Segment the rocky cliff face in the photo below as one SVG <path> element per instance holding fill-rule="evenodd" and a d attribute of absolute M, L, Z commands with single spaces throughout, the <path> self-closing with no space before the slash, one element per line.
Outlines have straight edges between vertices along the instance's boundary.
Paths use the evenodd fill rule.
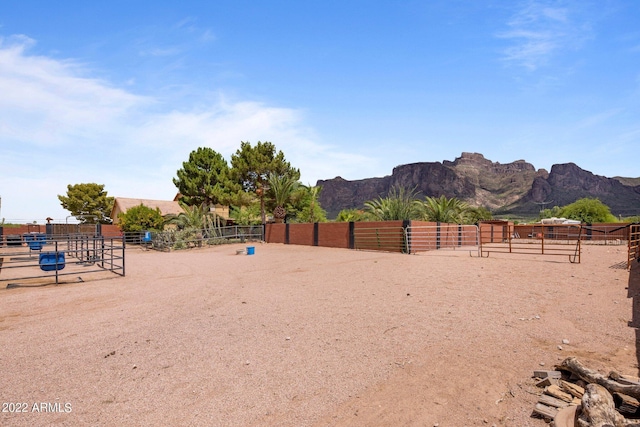
<path fill-rule="evenodd" d="M 531 189 L 514 205 L 504 210 L 514 212 L 534 213 L 539 211 L 541 202 L 548 207 L 567 205 L 583 197 L 597 198 L 609 207 L 614 214 L 630 215 L 640 211 L 640 187 L 634 187 L 623 184 L 620 180 L 597 175 L 583 169 L 572 163 L 553 165 L 547 178 L 535 181 Z"/>
<path fill-rule="evenodd" d="M 320 202 L 330 217 L 335 217 L 340 210 L 351 208 L 363 208 L 364 202 L 386 196 L 393 186 L 415 190 L 420 198 L 427 196 L 436 197 L 442 195 L 459 198 L 475 206 L 484 206 L 497 213 L 507 213 L 525 215 L 537 214 L 542 206 L 563 206 L 583 197 L 596 197 L 609 206 L 614 214 L 619 211 L 626 215 L 635 207 L 640 212 L 640 186 L 624 185 L 619 177 L 615 179 L 595 175 L 571 163 L 554 165 L 549 173 L 543 169 L 537 170 L 529 163 L 523 160 L 502 164 L 485 159 L 481 153 L 464 153 L 453 161 L 414 163 L 395 167 L 390 176 L 352 181 L 348 181 L 339 177 L 328 180 L 318 180 L 317 185 L 322 187 Z"/>

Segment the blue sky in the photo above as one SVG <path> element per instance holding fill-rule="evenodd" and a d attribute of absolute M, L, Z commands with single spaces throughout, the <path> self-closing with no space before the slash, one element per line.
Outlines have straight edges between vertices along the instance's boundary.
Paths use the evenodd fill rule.
<path fill-rule="evenodd" d="M 42 221 L 48 216 L 64 220 L 69 213 L 61 207 L 56 195 L 65 194 L 67 185 L 88 182 L 103 183 L 110 196 L 171 199 L 177 191 L 171 180 L 191 151 L 201 146 L 211 147 L 229 159 L 242 142 L 272 141 L 301 172 L 305 185 L 339 176 L 349 180 L 388 175 L 397 164 L 453 160 L 463 152 L 479 152 L 492 161 L 506 163 L 522 159 L 548 171 L 553 164 L 571 162 L 598 175 L 640 177 L 637 154 L 640 138 L 640 2 L 634 0 L 524 1 L 238 1 L 67 1 L 3 0 L 0 4 L 0 216 L 8 221 Z"/>

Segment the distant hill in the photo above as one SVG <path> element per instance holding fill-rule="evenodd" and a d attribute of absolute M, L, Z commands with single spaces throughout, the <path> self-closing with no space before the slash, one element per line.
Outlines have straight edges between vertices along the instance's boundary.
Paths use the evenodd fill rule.
<path fill-rule="evenodd" d="M 488 207 L 495 214 L 527 216 L 537 215 L 542 207 L 562 206 L 584 197 L 597 198 L 610 207 L 613 214 L 627 216 L 640 214 L 640 178 L 627 178 L 621 177 L 609 178 L 592 174 L 571 163 L 553 165 L 549 173 L 544 169 L 536 170 L 533 165 L 523 160 L 502 164 L 485 159 L 481 153 L 464 153 L 453 161 L 412 163 L 395 167 L 389 176 L 349 181 L 339 177 L 327 180 L 319 180 L 316 185 L 322 187 L 319 201 L 330 217 L 335 217 L 341 210 L 351 208 L 363 208 L 364 202 L 386 196 L 392 187 L 397 186 L 416 190 L 420 198 L 427 196 L 437 197 L 441 195 L 458 198 L 472 205 Z"/>

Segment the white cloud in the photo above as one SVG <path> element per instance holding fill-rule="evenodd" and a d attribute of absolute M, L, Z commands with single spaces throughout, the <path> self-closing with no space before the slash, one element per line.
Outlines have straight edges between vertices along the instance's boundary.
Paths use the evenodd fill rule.
<path fill-rule="evenodd" d="M 93 134 L 109 132 L 115 122 L 127 116 L 131 110 L 146 104 L 149 100 L 110 86 L 101 80 L 84 77 L 82 65 L 69 61 L 56 60 L 41 56 L 27 55 L 26 51 L 34 44 L 33 40 L 22 36 L 6 41 L 0 39 L 0 123 L 0 139 L 41 148 L 65 146 L 79 138 L 89 138 Z"/>
<path fill-rule="evenodd" d="M 77 62 L 27 54 L 35 42 L 25 36 L 0 41 L 0 142 L 3 148 L 0 165 L 4 178 L 0 184 L 1 215 L 9 220 L 43 220 L 48 216 L 63 220 L 68 213 L 61 208 L 56 195 L 65 193 L 67 184 L 90 182 L 103 183 L 110 196 L 157 198 L 172 198 L 176 190 L 171 181 L 191 151 L 201 146 L 210 146 L 228 159 L 240 147 L 240 141 L 271 141 L 281 150 L 292 164 L 302 170 L 302 182 L 314 184 L 317 179 L 331 178 L 348 169 L 367 171 L 377 165 L 370 158 L 321 143 L 313 130 L 306 125 L 303 112 L 292 108 L 276 107 L 259 102 L 231 100 L 222 95 L 213 100 L 201 100 L 198 108 L 177 108 L 178 102 L 170 99 L 173 109 L 169 109 L 157 99 L 140 96 L 91 76 L 90 71 Z"/>
<path fill-rule="evenodd" d="M 498 33 L 496 37 L 509 40 L 512 44 L 503 50 L 503 59 L 508 63 L 515 64 L 533 71 L 547 64 L 552 57 L 566 50 L 578 48 L 590 35 L 590 29 L 587 22 L 576 22 L 572 21 L 574 10 L 567 7 L 554 6 L 559 2 L 532 0 L 525 3 L 523 7 L 515 13 L 507 23 L 508 30 Z"/>

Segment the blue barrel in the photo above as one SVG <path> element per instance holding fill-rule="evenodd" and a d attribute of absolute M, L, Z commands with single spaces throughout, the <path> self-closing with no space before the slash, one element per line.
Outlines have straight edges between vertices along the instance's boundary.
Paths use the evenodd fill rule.
<path fill-rule="evenodd" d="M 249 246 L 245 249 L 247 250 L 247 255 L 254 255 L 255 253 L 255 247 L 253 246 Z"/>
<path fill-rule="evenodd" d="M 144 232 L 143 242 L 147 243 L 152 241 L 152 239 L 151 232 L 147 231 Z"/>
<path fill-rule="evenodd" d="M 64 269 L 65 265 L 65 256 L 64 252 L 41 252 L 39 255 L 39 263 L 41 270 L 46 271 L 51 271 L 60 270 Z"/>

